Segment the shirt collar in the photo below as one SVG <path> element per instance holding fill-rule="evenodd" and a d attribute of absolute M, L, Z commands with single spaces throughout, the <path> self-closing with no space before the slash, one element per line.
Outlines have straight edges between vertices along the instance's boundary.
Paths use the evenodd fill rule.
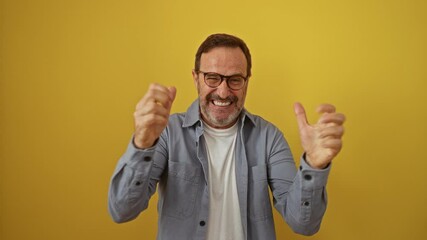
<path fill-rule="evenodd" d="M 183 127 L 188 127 L 192 126 L 197 123 L 202 121 L 200 117 L 199 99 L 196 99 L 190 106 L 187 110 L 182 126 Z M 251 123 L 256 127 L 255 117 L 244 108 L 243 109 L 240 115 L 240 120 L 242 124 L 242 126 L 245 122 L 249 122 Z M 248 119 L 247 121 L 245 120 Z"/>

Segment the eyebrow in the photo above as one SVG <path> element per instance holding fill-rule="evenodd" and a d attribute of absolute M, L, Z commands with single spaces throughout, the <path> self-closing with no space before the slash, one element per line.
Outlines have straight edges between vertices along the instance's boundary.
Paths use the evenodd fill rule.
<path fill-rule="evenodd" d="M 240 76 L 245 77 L 245 74 L 241 73 L 242 72 L 234 73 L 229 75 L 225 75 L 217 72 L 209 71 L 205 71 L 199 70 L 199 71 L 207 73 L 213 73 L 221 75 L 227 77 L 232 76 L 236 76 L 236 75 Z M 247 78 L 247 73 L 246 76 Z"/>

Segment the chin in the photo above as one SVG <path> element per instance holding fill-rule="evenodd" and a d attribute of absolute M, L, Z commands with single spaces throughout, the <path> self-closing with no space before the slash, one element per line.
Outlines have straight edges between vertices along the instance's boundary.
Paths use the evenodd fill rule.
<path fill-rule="evenodd" d="M 223 128 L 230 127 L 236 122 L 239 115 L 239 112 L 229 115 L 227 118 L 218 119 L 208 115 L 208 120 L 209 125 L 219 128 Z"/>

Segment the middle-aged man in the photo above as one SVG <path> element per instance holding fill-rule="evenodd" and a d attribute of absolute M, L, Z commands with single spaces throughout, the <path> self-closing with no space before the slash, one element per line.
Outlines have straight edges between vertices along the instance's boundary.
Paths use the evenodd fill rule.
<path fill-rule="evenodd" d="M 134 115 L 135 131 L 127 150 L 119 161 L 111 181 L 109 196 L 109 211 L 115 222 L 125 222 L 136 218 L 140 212 L 146 209 L 150 198 L 155 192 L 158 183 L 159 191 L 158 211 L 159 215 L 157 240 L 193 240 L 198 239 L 221 240 L 271 240 L 276 238 L 268 188 L 271 189 L 275 207 L 294 231 L 301 234 L 310 235 L 318 232 L 326 207 L 326 184 L 332 160 L 341 149 L 342 142 L 344 115 L 336 112 L 334 106 L 328 104 L 320 105 L 318 111 L 321 115 L 317 123 L 311 125 L 307 122 L 304 108 L 298 102 L 294 107 L 304 153 L 301 158 L 299 170 L 297 170 L 288 145 L 281 132 L 274 126 L 260 117 L 249 113 L 244 107 L 245 99 L 251 74 L 251 55 L 245 43 L 235 36 L 224 34 L 215 34 L 208 37 L 201 45 L 196 54 L 195 67 L 192 73 L 199 97 L 184 113 L 169 115 L 177 89 L 152 83 L 147 92 L 137 105 Z"/>

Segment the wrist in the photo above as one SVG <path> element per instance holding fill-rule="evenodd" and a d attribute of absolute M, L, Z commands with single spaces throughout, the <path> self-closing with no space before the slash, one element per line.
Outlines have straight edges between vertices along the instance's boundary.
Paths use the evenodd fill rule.
<path fill-rule="evenodd" d="M 149 141 L 145 140 L 145 141 L 142 139 L 140 139 L 135 136 L 133 140 L 133 144 L 136 148 L 140 149 L 144 149 L 151 148 L 153 146 L 154 146 L 155 141 Z"/>
<path fill-rule="evenodd" d="M 307 153 L 304 153 L 303 158 L 309 166 L 315 169 L 324 169 L 330 164 L 328 163 L 318 163 L 320 162 L 315 160 L 316 158 L 311 155 Z"/>

